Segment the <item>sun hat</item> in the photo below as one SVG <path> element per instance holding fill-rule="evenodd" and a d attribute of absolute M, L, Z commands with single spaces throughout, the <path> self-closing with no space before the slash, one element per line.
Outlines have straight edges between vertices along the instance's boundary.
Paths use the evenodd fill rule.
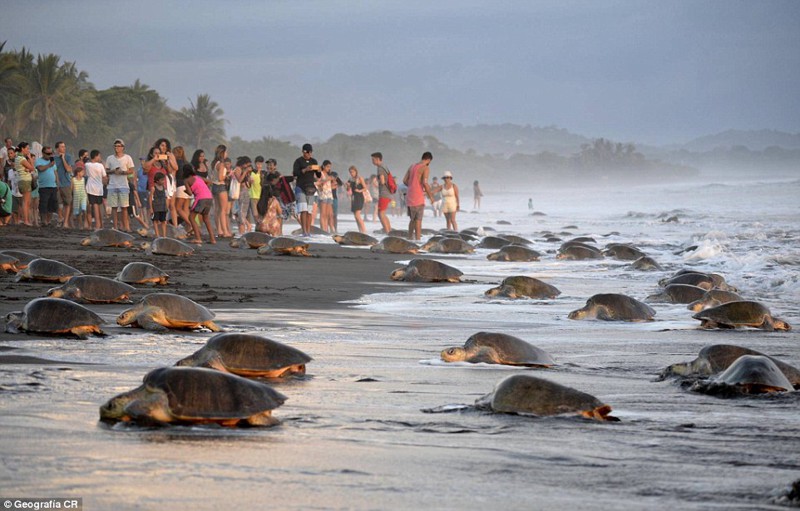
<path fill-rule="evenodd" d="M 452 178 L 453 176 L 452 172 L 448 170 L 443 173 L 443 178 L 448 178 L 446 177 Z"/>

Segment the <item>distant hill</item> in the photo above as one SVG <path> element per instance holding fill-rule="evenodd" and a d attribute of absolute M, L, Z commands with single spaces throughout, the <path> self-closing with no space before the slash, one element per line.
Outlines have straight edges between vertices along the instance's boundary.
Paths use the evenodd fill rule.
<path fill-rule="evenodd" d="M 711 135 L 700 137 L 680 146 L 670 148 L 687 150 L 693 152 L 705 152 L 720 149 L 730 149 L 738 146 L 747 148 L 754 151 L 760 151 L 770 147 L 781 147 L 787 149 L 800 149 L 800 133 L 790 133 L 766 129 L 764 130 L 730 130 Z"/>
<path fill-rule="evenodd" d="M 430 126 L 402 132 L 403 135 L 432 136 L 452 148 L 462 151 L 472 150 L 477 153 L 508 157 L 514 154 L 533 154 L 548 152 L 564 156 L 570 155 L 580 150 L 582 144 L 591 143 L 592 139 L 568 131 L 555 126 L 539 127 L 506 123 L 493 125 L 483 124 L 468 126 L 457 124 L 446 126 Z"/>

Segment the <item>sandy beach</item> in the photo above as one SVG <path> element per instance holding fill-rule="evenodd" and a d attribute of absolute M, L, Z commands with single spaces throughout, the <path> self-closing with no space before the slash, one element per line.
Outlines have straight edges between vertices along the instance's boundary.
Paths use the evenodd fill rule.
<path fill-rule="evenodd" d="M 583 302 L 590 290 L 618 290 L 641 296 L 658 276 L 609 276 L 609 270 L 585 271 L 581 262 L 546 277 L 564 293 L 556 300 L 515 302 L 487 301 L 481 293 L 498 279 L 473 271 L 468 284 L 440 285 L 393 283 L 387 276 L 406 256 L 374 254 L 364 249 L 311 241 L 312 257 L 260 256 L 253 250 L 205 245 L 191 258 L 156 256 L 125 249 L 97 249 L 78 246 L 86 231 L 3 229 L 2 245 L 58 259 L 86 272 L 113 277 L 129 260 L 149 261 L 171 274 L 171 284 L 162 290 L 183 294 L 213 309 L 224 330 L 256 332 L 302 349 L 313 357 L 306 379 L 278 385 L 290 399 L 274 413 L 283 425 L 268 429 L 110 427 L 98 423 L 98 407 L 112 396 L 137 386 L 148 370 L 173 363 L 201 347 L 210 332 L 156 333 L 116 326 L 113 321 L 124 305 L 90 306 L 107 320 L 108 337 L 79 340 L 0 333 L 0 448 L 0 494 L 8 496 L 84 498 L 84 509 L 266 509 L 567 509 L 781 509 L 769 500 L 800 475 L 797 402 L 795 394 L 771 399 L 722 400 L 687 392 L 671 381 L 653 382 L 658 370 L 672 363 L 692 359 L 706 343 L 729 342 L 751 346 L 796 364 L 800 357 L 796 333 L 700 331 L 681 305 L 657 304 L 661 322 L 641 325 L 567 321 L 566 313 Z M 537 374 L 591 393 L 612 405 L 621 423 L 603 424 L 577 419 L 536 419 L 488 414 L 467 409 L 450 413 L 424 413 L 441 405 L 471 403 L 516 369 L 504 366 L 444 365 L 436 361 L 441 348 L 460 343 L 487 325 L 530 341 L 554 354 L 559 366 Z M 464 303 L 462 314 L 436 315 L 435 308 L 420 315 L 386 314 L 357 305 L 368 294 L 401 311 L 414 289 L 442 303 Z M 0 277 L 0 311 L 3 317 L 53 286 L 45 283 L 15 283 L 12 276 Z M 470 263 L 467 259 L 449 256 L 447 262 L 457 267 Z M 531 263 L 532 272 L 544 277 L 544 265 Z M 797 321 L 797 308 L 792 306 L 787 320 Z M 137 298 L 154 289 L 141 286 Z"/>

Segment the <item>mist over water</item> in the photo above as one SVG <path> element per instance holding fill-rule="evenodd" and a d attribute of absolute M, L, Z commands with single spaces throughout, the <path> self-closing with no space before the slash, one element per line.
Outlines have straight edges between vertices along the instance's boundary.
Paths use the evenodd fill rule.
<path fill-rule="evenodd" d="M 158 430 L 97 424 L 97 407 L 113 395 L 137 386 L 146 370 L 186 356 L 203 344 L 209 334 L 159 335 L 137 332 L 114 339 L 66 343 L 50 339 L 8 342 L 27 353 L 96 364 L 70 367 L 0 366 L 2 452 L 0 492 L 83 496 L 87 507 L 120 509 L 252 507 L 262 505 L 293 509 L 589 509 L 779 509 L 769 499 L 800 475 L 800 418 L 796 393 L 774 397 L 721 399 L 688 392 L 672 381 L 654 382 L 657 372 L 670 364 L 694 359 L 703 346 L 720 342 L 748 346 L 800 367 L 800 210 L 800 179 L 721 180 L 716 176 L 708 181 L 651 186 L 556 187 L 545 184 L 525 187 L 487 183 L 480 213 L 471 213 L 472 190 L 463 183 L 459 228 L 483 227 L 527 237 L 543 256 L 538 263 L 488 262 L 483 248 L 470 255 L 436 257 L 462 270 L 468 283 L 420 286 L 398 283 L 398 293 L 366 295 L 341 312 L 240 309 L 215 310 L 225 328 L 256 331 L 312 354 L 308 378 L 278 387 L 290 400 L 274 412 L 284 425 L 268 430 L 224 430 L 219 428 L 181 427 Z M 657 321 L 633 324 L 567 320 L 567 314 L 599 292 L 621 292 L 642 300 L 657 290 L 657 281 L 683 267 L 720 273 L 746 297 L 759 300 L 796 328 L 792 332 L 702 331 L 683 304 L 653 304 Z M 444 405 L 470 405 L 503 378 L 517 372 L 528 372 L 590 393 L 612 406 L 620 423 L 606 424 L 571 418 L 540 419 L 484 413 L 460 406 L 450 413 L 423 413 Z M 523 370 L 501 366 L 440 363 L 438 353 L 480 330 L 509 332 L 551 353 L 558 365 L 550 370 Z M 563 239 L 588 234 L 601 246 L 611 242 L 631 242 L 664 265 L 665 271 L 636 272 L 624 260 L 556 261 L 557 244 L 543 241 L 543 231 L 558 233 Z M 503 300 L 486 298 L 483 291 L 516 273 L 537 277 L 559 288 L 563 294 L 552 300 Z M 423 227 L 444 228 L 444 220 L 426 214 Z M 353 228 L 353 221 L 343 212 L 340 230 Z M 530 216 L 528 197 L 542 215 Z M 407 219 L 392 217 L 393 226 L 402 227 Z"/>

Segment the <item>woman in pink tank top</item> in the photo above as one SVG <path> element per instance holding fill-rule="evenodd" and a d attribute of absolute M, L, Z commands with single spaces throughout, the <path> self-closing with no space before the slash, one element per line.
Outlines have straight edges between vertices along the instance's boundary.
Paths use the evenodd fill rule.
<path fill-rule="evenodd" d="M 200 227 L 198 219 L 201 215 L 209 235 L 209 243 L 216 244 L 213 228 L 211 227 L 210 214 L 213 207 L 213 195 L 204 180 L 197 176 L 193 166 L 187 163 L 183 168 L 185 177 L 184 184 L 186 193 L 194 196 L 194 203 L 191 209 L 190 220 L 194 233 L 194 243 L 201 244 Z"/>

